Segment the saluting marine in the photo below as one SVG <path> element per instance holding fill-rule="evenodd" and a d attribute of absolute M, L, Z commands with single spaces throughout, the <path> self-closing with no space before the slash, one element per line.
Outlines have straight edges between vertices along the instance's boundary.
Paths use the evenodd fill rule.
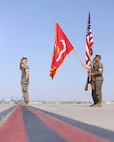
<path fill-rule="evenodd" d="M 24 105 L 27 106 L 28 106 L 29 100 L 28 88 L 29 82 L 29 68 L 27 64 L 27 60 L 29 60 L 25 57 L 23 57 L 20 62 L 20 70 L 22 71 L 21 80 L 22 91 L 24 100 Z"/>

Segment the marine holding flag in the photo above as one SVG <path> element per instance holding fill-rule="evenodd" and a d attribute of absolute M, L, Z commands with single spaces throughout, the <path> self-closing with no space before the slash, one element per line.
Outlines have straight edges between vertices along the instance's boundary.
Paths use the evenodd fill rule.
<path fill-rule="evenodd" d="M 93 51 L 92 46 L 94 42 L 93 43 L 93 38 L 92 33 L 90 19 L 90 14 L 89 12 L 88 19 L 87 33 L 86 38 L 86 65 L 83 66 L 86 67 L 88 70 L 89 74 L 88 76 L 86 85 L 85 90 L 87 90 L 88 83 L 91 83 L 91 86 L 93 82 L 94 86 L 94 88 L 92 85 L 92 98 L 94 103 L 90 106 L 95 107 L 100 107 L 102 106 L 101 101 L 102 103 L 102 91 L 103 75 L 103 66 L 101 62 L 100 63 L 101 57 L 100 55 L 96 55 L 94 59 L 93 58 L 93 62 L 91 62 L 91 57 L 93 53 Z"/>
<path fill-rule="evenodd" d="M 94 104 L 90 106 L 95 107 L 101 107 L 102 106 L 101 102 L 102 104 L 102 89 L 103 79 L 104 81 L 103 76 L 103 64 L 101 62 L 101 55 L 96 55 L 95 58 L 95 64 L 92 74 L 91 72 L 91 76 L 95 79 L 94 80 L 95 87 L 93 91 L 92 89 L 92 95 L 94 102 Z"/>
<path fill-rule="evenodd" d="M 57 71 L 62 64 L 65 59 L 70 52 L 74 49 L 70 42 L 62 30 L 57 22 L 56 23 L 56 30 L 55 37 L 54 48 L 52 60 L 51 66 L 50 73 L 51 78 L 53 79 Z"/>

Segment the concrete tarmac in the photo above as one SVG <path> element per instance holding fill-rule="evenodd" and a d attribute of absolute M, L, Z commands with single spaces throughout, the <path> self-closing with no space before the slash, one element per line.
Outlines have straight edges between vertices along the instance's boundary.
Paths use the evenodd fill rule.
<path fill-rule="evenodd" d="M 65 141 L 74 142 L 106 142 L 113 142 L 114 138 L 114 126 L 113 122 L 114 118 L 114 103 L 107 103 L 109 104 L 104 103 L 102 107 L 90 107 L 90 104 L 63 104 L 59 103 L 45 104 L 31 103 L 30 102 L 29 107 L 23 107 L 22 105 L 18 105 L 14 106 L 15 108 L 7 118 L 7 116 L 2 119 L 1 120 L 5 121 L 2 123 L 0 122 L 1 123 L 0 130 L 0 141 L 2 141 L 6 142 L 10 140 L 9 142 L 14 142 L 12 141 L 19 140 L 16 142 L 22 142 L 20 141 L 29 142 L 27 141 L 34 142 L 38 142 L 36 141 L 43 142 L 47 141 L 51 142 L 55 141 L 56 142 L 67 142 Z M 12 106 L 12 104 L 0 104 L 0 114 L 3 114 L 3 112 L 9 110 Z M 20 133 L 23 132 L 23 135 L 18 136 L 18 133 L 22 134 Z M 13 136 L 14 132 L 17 135 Z M 4 134 L 5 133 L 5 138 L 3 134 Z M 9 131 L 7 133 L 4 132 Z"/>
<path fill-rule="evenodd" d="M 40 109 L 45 110 L 49 112 L 52 112 L 66 117 L 71 118 L 78 121 L 83 122 L 87 124 L 88 124 L 99 127 L 109 130 L 114 131 L 114 103 L 104 103 L 102 107 L 90 107 L 90 104 L 29 104 L 32 106 Z"/>
<path fill-rule="evenodd" d="M 6 103 L 2 103 L 1 105 L 0 103 L 0 112 L 1 112 L 15 105 L 15 104 Z"/>

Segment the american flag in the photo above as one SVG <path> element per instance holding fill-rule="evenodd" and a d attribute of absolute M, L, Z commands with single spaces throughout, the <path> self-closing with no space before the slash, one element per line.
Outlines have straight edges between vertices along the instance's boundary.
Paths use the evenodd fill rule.
<path fill-rule="evenodd" d="M 93 51 L 92 46 L 94 42 L 93 41 L 92 31 L 91 26 L 90 17 L 90 13 L 89 11 L 88 18 L 87 28 L 86 41 L 86 64 L 89 65 L 90 63 L 90 59 L 93 53 Z"/>

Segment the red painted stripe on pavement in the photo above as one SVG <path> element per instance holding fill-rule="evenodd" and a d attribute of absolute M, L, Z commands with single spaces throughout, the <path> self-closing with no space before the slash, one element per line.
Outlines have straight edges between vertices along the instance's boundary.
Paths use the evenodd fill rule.
<path fill-rule="evenodd" d="M 75 127 L 71 126 L 71 125 L 59 120 L 60 119 L 57 119 L 49 115 L 37 110 L 30 107 L 27 108 L 32 112 L 43 122 L 52 129 L 66 140 L 69 142 L 106 142 L 106 140 L 100 138 L 87 132 Z"/>
<path fill-rule="evenodd" d="M 28 142 L 28 139 L 26 133 L 24 124 L 23 117 L 21 109 L 21 107 L 19 104 L 9 117 L 6 121 L 0 128 L 0 142 Z"/>

